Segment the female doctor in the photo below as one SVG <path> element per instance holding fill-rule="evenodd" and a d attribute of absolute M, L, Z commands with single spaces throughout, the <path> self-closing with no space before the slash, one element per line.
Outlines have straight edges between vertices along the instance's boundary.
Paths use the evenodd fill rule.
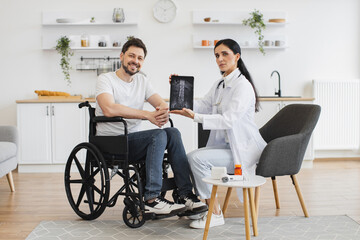
<path fill-rule="evenodd" d="M 234 173 L 234 164 L 241 164 L 244 177 L 255 174 L 256 165 L 264 148 L 266 143 L 261 136 L 257 127 L 254 121 L 254 115 L 258 108 L 258 103 L 257 94 L 252 79 L 241 58 L 241 49 L 237 42 L 231 39 L 224 39 L 217 42 L 215 46 L 214 51 L 216 62 L 222 74 L 222 78 L 215 83 L 205 97 L 194 102 L 194 111 L 185 108 L 181 110 L 174 110 L 169 112 L 192 118 L 195 122 L 202 123 L 204 129 L 211 130 L 207 146 L 193 151 L 188 154 L 188 159 L 194 179 L 197 194 L 209 205 L 210 201 L 212 186 L 202 181 L 202 178 L 211 176 L 211 167 L 226 167 L 228 173 Z M 216 197 L 210 227 L 224 225 L 224 219 Z M 195 228 L 204 228 L 206 221 L 206 215 L 199 219 L 191 222 L 190 227 Z"/>

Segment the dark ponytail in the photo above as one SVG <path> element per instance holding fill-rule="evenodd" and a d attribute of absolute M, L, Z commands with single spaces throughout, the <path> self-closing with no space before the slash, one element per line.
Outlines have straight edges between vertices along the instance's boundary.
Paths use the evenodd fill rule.
<path fill-rule="evenodd" d="M 237 63 L 237 66 L 242 74 L 243 74 L 250 83 L 251 84 L 254 91 L 256 100 L 255 107 L 255 112 L 258 112 L 259 110 L 259 104 L 258 95 L 254 84 L 251 76 L 242 60 L 241 55 L 241 49 L 238 43 L 235 41 L 231 39 L 222 39 L 217 42 L 214 48 L 214 50 L 220 45 L 222 44 L 226 46 L 230 49 L 231 49 L 234 54 L 240 53 L 240 57 Z"/>

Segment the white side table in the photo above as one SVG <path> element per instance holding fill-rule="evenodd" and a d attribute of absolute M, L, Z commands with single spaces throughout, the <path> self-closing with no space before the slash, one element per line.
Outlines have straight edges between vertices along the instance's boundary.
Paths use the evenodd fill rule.
<path fill-rule="evenodd" d="M 266 180 L 264 177 L 255 175 L 256 176 L 250 176 L 247 180 L 243 181 L 235 181 L 224 183 L 220 180 L 216 180 L 209 178 L 203 178 L 202 180 L 205 182 L 213 185 L 206 223 L 203 238 L 203 240 L 207 239 L 210 223 L 214 205 L 214 201 L 216 196 L 217 188 L 219 186 L 224 186 L 228 188 L 225 199 L 222 211 L 224 215 L 225 215 L 232 189 L 233 188 L 243 188 L 244 213 L 245 223 L 246 240 L 250 240 L 250 233 L 249 210 L 249 201 L 252 219 L 253 228 L 254 236 L 258 236 L 257 227 L 257 216 L 259 196 L 259 189 L 261 185 L 265 184 Z M 254 199 L 253 188 L 256 188 L 256 205 L 255 207 Z M 249 194 L 249 199 L 247 198 Z"/>

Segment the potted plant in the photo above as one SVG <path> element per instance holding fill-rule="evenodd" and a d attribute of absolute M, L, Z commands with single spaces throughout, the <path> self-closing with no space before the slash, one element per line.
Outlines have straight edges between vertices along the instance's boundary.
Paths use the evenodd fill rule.
<path fill-rule="evenodd" d="M 257 36 L 258 40 L 258 44 L 260 52 L 264 54 L 262 55 L 265 55 L 264 47 L 264 43 L 263 41 L 264 37 L 262 33 L 263 30 L 265 30 L 266 26 L 264 22 L 263 15 L 259 10 L 254 9 L 254 11 L 250 13 L 251 17 L 243 20 L 243 24 L 246 26 L 250 26 L 253 29 L 255 29 L 255 35 Z"/>
<path fill-rule="evenodd" d="M 128 41 L 134 38 L 134 36 L 133 35 L 129 35 L 128 37 L 127 35 L 127 39 Z"/>
<path fill-rule="evenodd" d="M 70 62 L 70 57 L 74 54 L 70 47 L 70 39 L 66 36 L 62 36 L 57 40 L 57 44 L 55 48 L 57 51 L 61 56 L 60 64 L 62 71 L 64 75 L 64 78 L 67 83 L 68 86 L 72 85 L 71 84 L 70 75 L 69 70 L 71 69 Z"/>

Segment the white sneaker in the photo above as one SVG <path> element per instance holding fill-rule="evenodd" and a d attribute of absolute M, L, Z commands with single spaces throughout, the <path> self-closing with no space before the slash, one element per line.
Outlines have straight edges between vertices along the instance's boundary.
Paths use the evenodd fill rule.
<path fill-rule="evenodd" d="M 204 203 L 198 199 L 198 198 L 195 194 L 191 193 L 186 196 L 181 198 L 180 198 L 179 202 L 185 205 L 187 210 L 197 213 L 204 212 L 208 210 L 208 206 Z"/>
<path fill-rule="evenodd" d="M 207 214 L 206 210 L 205 212 L 202 212 L 200 213 L 187 216 L 188 219 L 193 220 L 197 220 L 201 218 L 205 215 Z"/>
<path fill-rule="evenodd" d="M 210 227 L 220 226 L 225 224 L 224 219 L 222 212 L 221 211 L 220 215 L 217 215 L 213 213 L 211 216 Z M 205 226 L 207 218 L 207 214 L 202 217 L 202 218 L 191 222 L 190 225 L 191 228 L 196 228 L 198 229 L 205 228 Z"/>
<path fill-rule="evenodd" d="M 186 211 L 186 206 L 182 204 L 177 204 L 169 201 L 161 197 L 157 197 L 152 203 L 147 203 L 149 202 L 145 201 L 145 211 L 149 213 L 162 214 L 175 214 L 180 213 Z"/>

